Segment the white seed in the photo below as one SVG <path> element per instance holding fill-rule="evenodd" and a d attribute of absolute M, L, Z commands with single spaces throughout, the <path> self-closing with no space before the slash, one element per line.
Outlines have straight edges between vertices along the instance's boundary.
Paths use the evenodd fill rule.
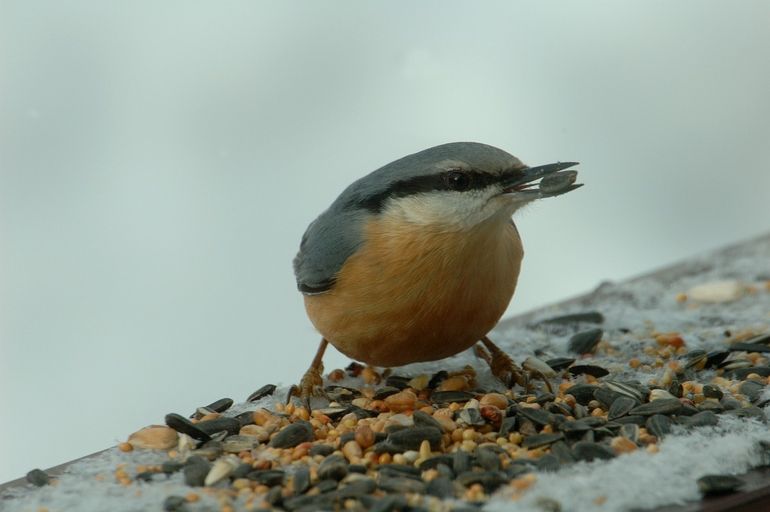
<path fill-rule="evenodd" d="M 741 297 L 747 292 L 747 288 L 746 284 L 736 280 L 723 280 L 705 283 L 692 288 L 685 294 L 692 300 L 704 303 L 719 303 L 733 301 Z"/>
<path fill-rule="evenodd" d="M 204 480 L 204 485 L 209 486 L 214 484 L 230 475 L 240 464 L 240 458 L 234 455 L 229 455 L 220 458 L 215 462 Z"/>

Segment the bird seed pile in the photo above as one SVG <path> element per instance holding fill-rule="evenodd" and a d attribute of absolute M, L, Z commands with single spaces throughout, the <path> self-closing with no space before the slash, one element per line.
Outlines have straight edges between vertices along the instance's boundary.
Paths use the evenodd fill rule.
<path fill-rule="evenodd" d="M 18 491 L 0 504 L 36 512 L 63 510 L 94 495 L 92 506 L 74 507 L 82 510 L 151 508 L 175 511 L 287 510 L 408 511 L 536 510 L 551 511 L 641 509 L 740 489 L 743 482 L 732 475 L 769 462 L 770 432 L 765 425 L 770 377 L 770 281 L 749 259 L 733 258 L 730 276 L 740 275 L 744 280 L 705 281 L 723 276 L 725 268 L 714 267 L 669 282 L 649 281 L 608 286 L 556 316 L 536 315 L 528 325 L 502 325 L 497 339 L 517 340 L 511 351 L 525 368 L 545 376 L 545 381 L 531 379 L 531 388 L 505 389 L 482 363 L 468 355 L 383 372 L 356 364 L 326 374 L 326 399 L 309 409 L 298 400 L 285 405 L 287 389 L 268 384 L 239 404 L 224 398 L 188 414 L 168 413 L 163 424 L 140 429 L 119 446 L 74 466 L 57 480 L 36 469 L 27 478 L 41 489 Z M 627 475 L 631 473 L 659 488 L 635 490 Z M 617 476 L 608 486 L 590 476 L 604 469 Z M 688 465 L 669 475 L 665 471 L 681 462 Z"/>

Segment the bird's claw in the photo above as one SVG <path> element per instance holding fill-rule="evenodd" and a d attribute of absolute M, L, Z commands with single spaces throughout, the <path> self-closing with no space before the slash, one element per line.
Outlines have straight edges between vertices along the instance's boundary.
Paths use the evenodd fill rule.
<path fill-rule="evenodd" d="M 523 370 L 504 352 L 495 345 L 487 337 L 481 342 L 484 343 L 475 345 L 476 354 L 487 362 L 490 367 L 491 373 L 507 387 L 510 388 L 517 384 L 525 389 L 527 393 L 532 392 L 532 377 L 537 378 L 543 381 L 550 392 L 552 392 L 552 386 L 546 377 L 541 372 Z"/>
<path fill-rule="evenodd" d="M 324 397 L 322 371 L 323 373 L 323 365 L 316 367 L 311 366 L 305 373 L 300 381 L 299 385 L 292 385 L 287 396 L 287 403 L 294 397 L 298 397 L 307 407 L 310 411 L 310 399 L 313 397 Z"/>

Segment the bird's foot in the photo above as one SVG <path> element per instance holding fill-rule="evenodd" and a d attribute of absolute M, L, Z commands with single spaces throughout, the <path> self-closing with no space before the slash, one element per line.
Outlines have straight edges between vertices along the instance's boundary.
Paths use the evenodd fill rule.
<path fill-rule="evenodd" d="M 322 358 L 328 343 L 327 339 L 323 338 L 320 343 L 314 358 L 309 368 L 302 377 L 299 386 L 293 385 L 290 389 L 287 398 L 287 404 L 290 402 L 292 397 L 297 396 L 306 406 L 310 411 L 310 399 L 313 397 L 324 397 L 326 396 L 323 390 L 323 376 L 322 378 L 323 368 Z"/>
<path fill-rule="evenodd" d="M 484 337 L 479 344 L 475 345 L 476 354 L 483 359 L 489 364 L 492 374 L 496 377 L 508 387 L 513 387 L 514 383 L 522 386 L 528 393 L 532 391 L 532 379 L 542 380 L 549 392 L 553 392 L 552 386 L 546 375 L 541 371 L 536 368 L 528 368 L 522 369 L 504 352 L 491 341 L 488 337 Z"/>
<path fill-rule="evenodd" d="M 300 381 L 299 385 L 293 385 L 289 390 L 286 403 L 290 402 L 292 397 L 298 397 L 306 406 L 310 411 L 310 399 L 314 397 L 324 397 L 322 372 L 324 367 L 322 366 L 311 366 L 305 373 Z"/>
<path fill-rule="evenodd" d="M 523 387 L 529 391 L 530 385 L 527 375 L 511 358 L 490 341 L 489 344 L 478 344 L 474 347 L 476 355 L 485 360 L 490 367 L 492 374 L 506 386 L 510 388 L 517 384 Z"/>

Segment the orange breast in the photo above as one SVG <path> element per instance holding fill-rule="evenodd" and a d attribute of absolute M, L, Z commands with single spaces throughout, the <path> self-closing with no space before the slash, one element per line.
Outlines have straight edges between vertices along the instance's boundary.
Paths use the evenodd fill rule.
<path fill-rule="evenodd" d="M 518 232 L 512 222 L 493 219 L 469 230 L 448 232 L 433 228 L 383 220 L 370 221 L 365 230 L 366 242 L 360 250 L 348 259 L 339 274 L 334 288 L 329 293 L 305 297 L 306 309 L 311 320 L 320 333 L 341 352 L 354 359 L 373 365 L 386 367 L 440 359 L 467 349 L 492 329 L 505 311 L 515 289 L 523 252 Z"/>

